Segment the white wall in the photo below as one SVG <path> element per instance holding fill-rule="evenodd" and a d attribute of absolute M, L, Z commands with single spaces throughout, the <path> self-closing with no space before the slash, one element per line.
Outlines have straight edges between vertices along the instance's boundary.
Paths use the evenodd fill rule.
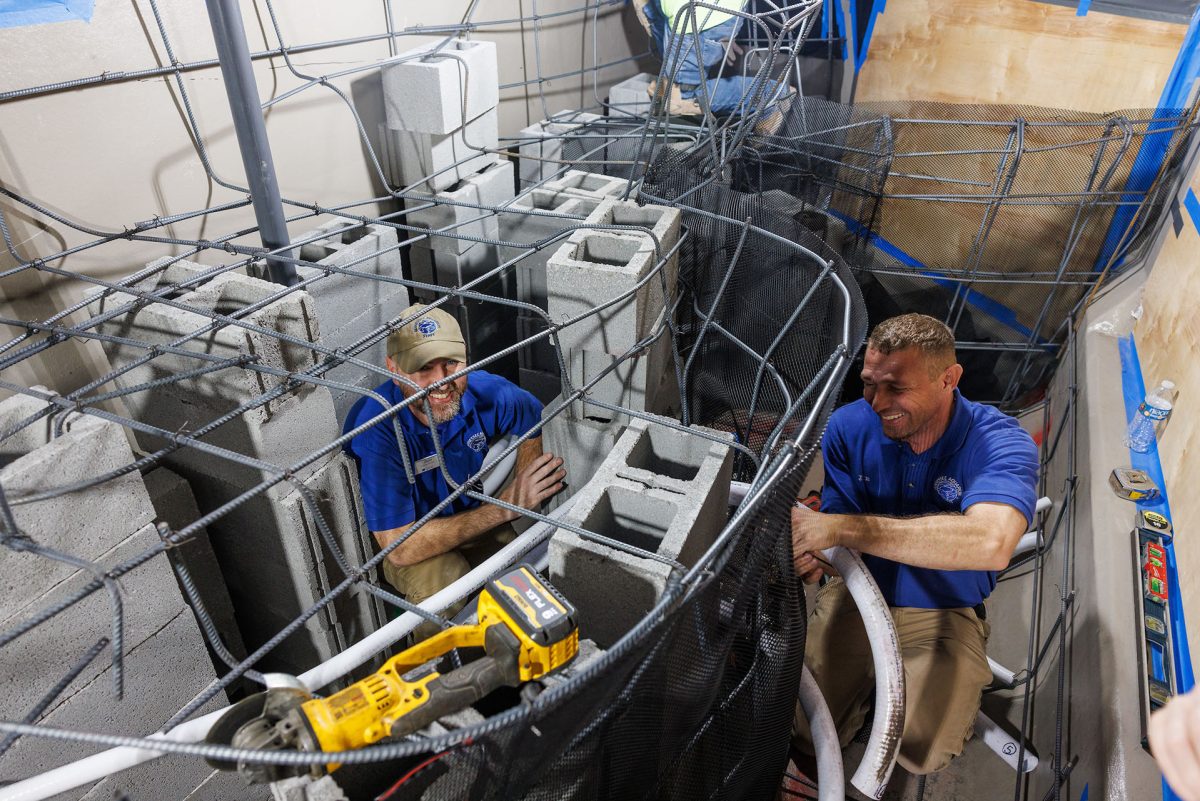
<path fill-rule="evenodd" d="M 96 86 L 0 103 L 0 184 L 87 228 L 119 233 L 141 221 L 196 210 L 245 198 L 208 179 L 189 134 L 173 75 Z M 498 42 L 501 85 L 590 67 L 646 52 L 644 37 L 622 1 L 592 10 L 587 0 L 480 0 L 472 22 L 510 20 L 502 25 L 481 25 L 471 36 Z M 97 0 L 92 20 L 0 30 L 0 91 L 170 64 L 148 0 Z M 378 196 L 383 189 L 373 177 L 352 115 L 335 93 L 318 84 L 268 110 L 267 127 L 283 197 L 330 207 Z M 383 0 L 289 0 L 274 3 L 285 44 L 292 46 L 386 32 Z M 218 67 L 183 73 L 183 80 L 214 169 L 224 180 L 244 186 L 245 178 Z M 557 110 L 597 105 L 590 74 L 554 80 L 501 92 L 500 123 L 502 137 Z M 78 298 L 85 286 L 81 281 L 28 272 L 0 279 L 0 315 L 21 320 L 45 319 Z M 113 280 L 160 256 L 182 252 L 185 246 L 119 240 L 54 261 L 49 267 Z M 26 384 L 38 382 L 66 392 L 97 373 L 96 350 L 77 341 L 55 346 L 50 359 L 32 360 L 5 371 L 5 380 Z M 96 239 L 3 198 L 0 203 L 23 259 L 45 257 Z M 163 21 L 178 63 L 216 58 L 203 0 L 160 2 Z M 297 70 L 316 76 L 375 63 L 389 54 L 382 40 L 294 55 Z M 396 30 L 458 23 L 470 4 L 467 0 L 391 0 Z M 249 207 L 176 223 L 151 234 L 182 239 L 215 238 L 255 224 Z M 332 81 L 354 100 L 371 137 L 382 114 L 374 69 Z M 242 0 L 243 16 L 252 52 L 279 46 L 264 0 Z M 254 62 L 260 96 L 266 101 L 301 85 L 280 57 Z M 640 70 L 627 62 L 598 72 L 601 98 L 609 85 Z M 436 39 L 409 33 L 396 41 L 400 52 Z M 535 8 L 543 16 L 573 9 L 578 12 L 542 20 L 539 31 L 526 19 Z M 325 221 L 310 218 L 291 225 L 293 236 Z M 214 264 L 232 257 L 210 250 L 200 259 Z M 0 246 L 0 270 L 13 266 L 15 260 Z M 0 343 L 20 332 L 0 325 Z M 260 244 L 253 234 L 237 241 L 250 245 Z M 374 205 L 356 211 L 374 215 Z M 286 215 L 301 211 L 285 205 Z"/>

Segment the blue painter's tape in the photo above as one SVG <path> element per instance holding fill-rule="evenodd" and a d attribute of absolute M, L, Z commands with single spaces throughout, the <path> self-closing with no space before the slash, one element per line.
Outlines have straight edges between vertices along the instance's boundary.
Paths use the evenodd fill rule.
<path fill-rule="evenodd" d="M 1176 664 L 1178 692 L 1186 692 L 1194 686 L 1194 678 L 1186 629 L 1173 543 L 1166 544 L 1168 581 L 1171 591 L 1169 601 L 1173 656 Z M 1145 389 L 1134 339 L 1130 334 L 1119 341 L 1123 393 L 1127 420 L 1131 419 L 1145 395 Z M 1162 491 L 1160 498 L 1150 501 L 1141 501 L 1136 504 L 1141 509 L 1159 512 L 1170 519 L 1171 515 L 1161 463 L 1158 455 L 1157 444 L 1153 443 L 1148 453 L 1130 452 L 1131 465 L 1148 473 Z"/>
<path fill-rule="evenodd" d="M 845 223 L 850 230 L 858 236 L 864 237 L 878 249 L 905 265 L 913 268 L 943 288 L 954 289 L 959 283 L 939 276 L 925 265 L 897 246 L 867 229 L 856 220 L 830 208 L 828 213 Z M 1014 331 L 1027 339 L 1033 336 L 1033 331 L 1019 322 L 1014 311 L 993 299 L 973 290 L 967 289 L 964 296 L 968 303 Z M 1046 340 L 1040 336 L 1035 339 L 1040 344 L 1048 344 Z"/>
<path fill-rule="evenodd" d="M 1076 16 L 1086 16 L 1090 7 L 1091 0 L 1080 0 L 1077 7 Z"/>
<path fill-rule="evenodd" d="M 855 66 L 856 72 L 860 70 L 867 58 L 871 40 L 876 21 L 879 15 L 885 11 L 886 4 L 886 0 L 873 0 L 872 7 L 870 11 L 867 26 L 861 43 L 856 53 L 856 62 Z"/>
<path fill-rule="evenodd" d="M 1184 200 L 1184 206 L 1188 213 L 1194 227 L 1200 232 L 1200 201 L 1193 190 L 1189 188 Z"/>
<path fill-rule="evenodd" d="M 1160 98 L 1155 114 L 1156 119 L 1188 107 L 1193 85 L 1200 74 L 1200 6 L 1193 14 L 1178 55 Z M 1134 204 L 1149 189 L 1160 170 L 1176 126 L 1169 120 L 1148 127 L 1125 185 L 1130 194 L 1124 194 L 1121 199 L 1122 204 Z M 1094 269 L 1099 272 L 1108 264 L 1136 212 L 1136 205 L 1119 205 L 1115 211 Z"/>
<path fill-rule="evenodd" d="M 1179 693 L 1187 692 L 1195 685 L 1179 585 L 1178 572 L 1173 543 L 1166 544 L 1168 585 L 1171 589 L 1169 603 L 1172 650 L 1176 671 L 1176 688 Z M 1123 397 L 1127 420 L 1131 419 L 1145 395 L 1145 388 L 1133 335 L 1129 335 L 1119 340 Z M 1161 497 L 1152 502 L 1137 502 L 1139 508 L 1158 512 L 1171 519 L 1169 503 L 1156 443 L 1152 443 L 1149 453 L 1130 452 L 1131 466 L 1146 471 L 1162 490 Z M 1182 801 L 1163 778 L 1162 795 L 1164 801 Z"/>
<path fill-rule="evenodd" d="M 74 20 L 90 21 L 93 12 L 94 0 L 0 0 L 0 28 L 18 27 Z"/>

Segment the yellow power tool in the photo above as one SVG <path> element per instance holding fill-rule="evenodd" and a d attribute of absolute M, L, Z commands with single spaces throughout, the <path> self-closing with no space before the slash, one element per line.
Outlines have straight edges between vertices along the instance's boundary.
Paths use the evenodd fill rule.
<path fill-rule="evenodd" d="M 574 607 L 527 565 L 522 565 L 487 583 L 479 595 L 477 623 L 449 628 L 389 659 L 380 670 L 328 698 L 314 698 L 295 678 L 276 677 L 284 686 L 275 686 L 235 704 L 211 729 L 207 742 L 257 749 L 291 749 L 332 752 L 358 749 L 387 737 L 398 738 L 413 733 L 444 716 L 463 709 L 502 686 L 512 687 L 541 677 L 568 664 L 578 652 L 578 633 Z M 303 774 L 317 776 L 340 767 L 336 763 L 315 767 L 239 763 L 210 759 L 212 767 L 239 771 L 253 782 L 268 783 Z M 486 655 L 443 674 L 434 669 L 410 677 L 415 669 L 457 648 L 482 647 Z"/>

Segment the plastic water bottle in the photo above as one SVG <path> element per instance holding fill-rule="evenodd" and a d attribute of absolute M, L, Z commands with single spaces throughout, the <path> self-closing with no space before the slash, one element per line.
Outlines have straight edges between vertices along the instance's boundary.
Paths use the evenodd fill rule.
<path fill-rule="evenodd" d="M 1175 393 L 1175 383 L 1165 379 L 1155 390 L 1146 395 L 1129 424 L 1126 443 L 1131 450 L 1143 453 L 1148 452 L 1155 441 L 1159 428 L 1164 428 L 1173 408 L 1173 400 Z"/>

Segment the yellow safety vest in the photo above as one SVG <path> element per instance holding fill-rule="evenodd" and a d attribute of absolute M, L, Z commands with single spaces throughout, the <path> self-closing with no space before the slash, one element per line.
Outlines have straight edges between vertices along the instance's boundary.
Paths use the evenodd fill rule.
<path fill-rule="evenodd" d="M 734 17 L 734 14 L 699 6 L 694 7 L 695 27 L 693 30 L 691 0 L 660 0 L 661 9 L 669 24 L 671 30 L 683 33 L 690 33 L 706 30 L 721 24 Z M 715 6 L 733 11 L 741 11 L 747 0 L 702 0 L 707 6 Z"/>

